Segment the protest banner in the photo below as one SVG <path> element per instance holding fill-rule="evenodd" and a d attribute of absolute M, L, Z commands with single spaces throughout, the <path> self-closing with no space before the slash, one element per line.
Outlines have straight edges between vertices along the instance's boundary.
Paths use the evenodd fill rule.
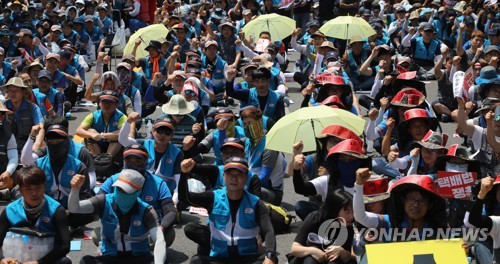
<path fill-rule="evenodd" d="M 366 248 L 368 263 L 401 264 L 429 263 L 444 264 L 452 263 L 455 264 L 467 264 L 468 262 L 465 252 L 461 245 L 463 241 L 460 239 L 453 239 L 449 240 L 432 240 L 408 242 L 386 243 L 367 244 Z"/>
<path fill-rule="evenodd" d="M 471 192 L 471 187 L 476 180 L 477 176 L 477 172 L 458 172 L 438 171 L 437 175 L 438 179 L 436 181 L 438 188 L 438 193 L 443 197 L 447 198 L 464 199 L 469 199 Z"/>

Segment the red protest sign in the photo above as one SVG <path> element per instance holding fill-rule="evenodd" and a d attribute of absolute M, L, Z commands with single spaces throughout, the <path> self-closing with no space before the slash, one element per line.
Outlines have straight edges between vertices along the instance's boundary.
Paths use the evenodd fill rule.
<path fill-rule="evenodd" d="M 473 67 L 469 67 L 469 68 L 465 73 L 463 83 L 463 89 L 464 94 L 468 97 L 468 93 L 471 86 L 472 87 L 474 84 L 475 76 Z"/>
<path fill-rule="evenodd" d="M 476 180 L 477 176 L 477 172 L 458 172 L 438 171 L 436 183 L 438 187 L 438 193 L 443 197 L 447 198 L 464 199 L 469 199 L 471 192 L 471 187 Z"/>

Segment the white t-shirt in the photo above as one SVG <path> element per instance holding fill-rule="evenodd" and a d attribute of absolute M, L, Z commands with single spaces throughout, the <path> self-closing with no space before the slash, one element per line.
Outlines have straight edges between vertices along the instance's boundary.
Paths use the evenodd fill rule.
<path fill-rule="evenodd" d="M 474 149 L 478 150 L 481 149 L 482 141 L 483 143 L 483 138 L 484 138 L 485 141 L 487 139 L 482 136 L 485 136 L 486 134 L 486 129 L 476 125 L 474 127 L 475 129 L 471 139 L 473 143 L 474 147 Z M 500 141 L 500 137 L 496 136 L 495 139 L 498 141 Z"/>
<path fill-rule="evenodd" d="M 320 195 L 322 199 L 322 202 L 324 202 L 327 196 L 328 190 L 328 185 L 329 175 L 324 175 L 326 176 L 320 176 L 310 181 L 314 186 L 316 190 L 317 195 Z M 344 186 L 344 190 L 348 192 L 352 195 L 354 195 L 354 187 L 350 188 Z"/>
<path fill-rule="evenodd" d="M 500 248 L 500 216 L 490 216 L 490 217 L 492 220 L 492 226 L 491 230 L 489 234 L 493 239 L 493 248 L 496 249 Z M 499 261 L 498 259 L 497 262 Z"/>

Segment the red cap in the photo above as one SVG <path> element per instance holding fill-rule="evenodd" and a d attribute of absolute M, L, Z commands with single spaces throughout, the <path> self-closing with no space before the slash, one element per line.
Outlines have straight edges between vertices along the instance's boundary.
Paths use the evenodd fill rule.
<path fill-rule="evenodd" d="M 319 138 L 325 138 L 329 136 L 334 136 L 345 140 L 346 139 L 353 139 L 360 142 L 360 144 L 363 144 L 363 142 L 359 136 L 355 133 L 352 131 L 342 126 L 338 125 L 329 125 L 322 130 L 320 135 L 316 137 Z"/>
<path fill-rule="evenodd" d="M 391 101 L 391 105 L 410 107 L 414 107 L 419 105 L 425 101 L 425 95 L 413 88 L 405 88 L 397 93 L 393 98 Z"/>
<path fill-rule="evenodd" d="M 408 110 L 404 113 L 404 117 L 405 121 L 406 121 L 417 118 L 430 118 L 429 114 L 428 114 L 427 110 L 418 108 L 414 108 L 416 109 L 412 109 Z"/>
<path fill-rule="evenodd" d="M 344 154 L 352 156 L 358 158 L 364 159 L 368 157 L 364 152 L 362 142 L 352 139 L 346 139 L 330 149 L 328 156 L 329 157 L 335 154 Z"/>
<path fill-rule="evenodd" d="M 412 72 L 407 72 L 399 74 L 397 77 L 397 79 L 410 80 L 415 78 L 416 77 L 416 73 L 418 72 L 414 71 L 410 71 Z"/>
<path fill-rule="evenodd" d="M 416 185 L 425 190 L 429 192 L 438 196 L 439 196 L 436 189 L 434 182 L 432 178 L 426 175 L 409 175 L 397 180 L 390 186 L 389 191 L 390 192 L 396 191 L 401 188 L 401 186 L 409 184 Z"/>
<path fill-rule="evenodd" d="M 345 109 L 345 106 L 338 96 L 334 95 L 330 96 L 321 102 L 322 106 L 323 105 L 329 106 L 333 108 L 338 108 Z"/>

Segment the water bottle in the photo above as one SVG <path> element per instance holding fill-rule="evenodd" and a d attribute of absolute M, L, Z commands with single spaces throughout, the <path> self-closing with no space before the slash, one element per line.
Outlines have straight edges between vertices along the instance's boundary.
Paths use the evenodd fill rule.
<path fill-rule="evenodd" d="M 15 234 L 14 237 L 13 241 L 14 241 L 13 249 L 14 251 L 12 255 L 12 258 L 14 258 L 18 260 L 20 260 L 22 257 L 23 244 L 22 237 L 20 234 Z"/>
<path fill-rule="evenodd" d="M 153 128 L 153 125 L 151 119 L 148 119 L 148 121 L 145 127 L 146 127 L 146 131 L 147 135 L 145 138 L 149 138 L 151 137 L 151 133 Z"/>
<path fill-rule="evenodd" d="M 6 236 L 5 236 L 2 248 L 3 253 L 5 257 L 11 257 L 13 253 L 13 233 L 11 232 L 7 232 Z"/>
<path fill-rule="evenodd" d="M 22 238 L 22 248 L 21 259 L 20 257 L 21 262 L 27 262 L 33 260 L 32 257 L 32 247 L 30 237 L 26 235 L 23 235 Z"/>
<path fill-rule="evenodd" d="M 139 137 L 141 138 L 145 138 L 147 137 L 146 122 L 147 118 L 146 120 L 145 118 L 141 120 L 141 126 L 138 132 Z"/>

